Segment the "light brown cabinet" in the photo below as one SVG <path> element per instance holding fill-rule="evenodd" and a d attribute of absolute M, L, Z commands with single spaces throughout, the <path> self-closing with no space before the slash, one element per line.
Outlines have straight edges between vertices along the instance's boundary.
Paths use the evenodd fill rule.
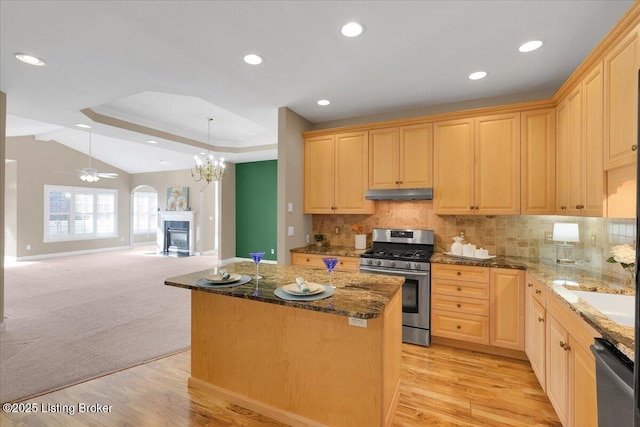
<path fill-rule="evenodd" d="M 555 109 L 550 108 L 540 110 L 521 112 L 521 215 L 546 215 L 555 213 L 555 186 L 556 142 Z"/>
<path fill-rule="evenodd" d="M 490 327 L 490 345 L 520 351 L 524 351 L 525 325 L 525 297 L 524 274 L 522 270 L 490 268 L 490 315 L 489 319 Z"/>
<path fill-rule="evenodd" d="M 434 211 L 439 214 L 467 215 L 471 214 L 488 215 L 520 214 L 520 113 L 498 115 L 440 122 L 434 123 Z"/>
<path fill-rule="evenodd" d="M 299 253 L 291 253 L 291 265 L 303 266 L 325 269 L 327 268 L 322 260 L 326 255 Z M 335 268 L 336 271 L 350 271 L 355 272 L 359 271 L 359 257 L 351 257 L 337 256 L 339 261 Z"/>
<path fill-rule="evenodd" d="M 422 188 L 429 188 L 433 186 L 433 151 L 432 124 L 427 124 L 414 125 L 383 129 L 369 130 L 369 178 L 368 183 L 369 189 Z"/>
<path fill-rule="evenodd" d="M 640 25 L 625 36 L 604 55 L 604 163 L 607 170 L 636 162 L 637 139 L 638 97 L 638 70 L 640 66 Z"/>
<path fill-rule="evenodd" d="M 533 278 L 527 275 L 526 280 L 525 303 L 525 352 L 528 357 L 534 372 L 544 392 L 546 392 L 546 364 L 545 360 L 546 344 L 546 320 L 545 297 L 545 287 Z"/>
<path fill-rule="evenodd" d="M 374 213 L 374 203 L 364 198 L 367 186 L 368 133 L 365 131 L 313 137 L 304 140 L 304 213 L 311 214 L 331 214 L 336 213 L 353 214 Z"/>
<path fill-rule="evenodd" d="M 522 351 L 524 347 L 524 272 L 519 270 L 454 265 L 432 264 L 432 335 L 466 342 Z"/>
<path fill-rule="evenodd" d="M 599 63 L 556 107 L 557 123 L 556 154 L 556 214 L 577 216 L 581 215 L 599 217 L 603 216 L 605 211 L 605 178 L 603 166 L 603 151 L 602 128 L 603 99 L 602 67 Z"/>

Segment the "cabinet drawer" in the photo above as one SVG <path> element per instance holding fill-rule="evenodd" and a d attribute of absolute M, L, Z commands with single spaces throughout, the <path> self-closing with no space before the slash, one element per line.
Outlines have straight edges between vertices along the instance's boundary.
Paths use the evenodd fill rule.
<path fill-rule="evenodd" d="M 432 327 L 431 331 L 433 336 L 437 336 L 488 345 L 489 343 L 489 321 L 488 317 L 458 313 L 453 313 L 436 310 L 432 310 Z"/>
<path fill-rule="evenodd" d="M 432 294 L 438 294 L 481 299 L 489 300 L 489 287 L 488 283 L 481 283 L 467 282 L 445 279 L 436 279 L 432 278 Z"/>
<path fill-rule="evenodd" d="M 326 268 L 322 259 L 327 256 L 322 255 L 299 253 L 291 253 L 291 264 L 294 265 L 303 266 L 326 269 Z M 335 257 L 340 260 L 335 268 L 335 270 L 341 271 L 359 271 L 359 258 L 355 257 Z"/>
<path fill-rule="evenodd" d="M 529 290 L 531 291 L 533 296 L 543 308 L 546 307 L 545 297 L 546 293 L 546 286 L 527 274 L 526 280 L 526 284 L 527 288 L 533 288 Z"/>
<path fill-rule="evenodd" d="M 489 268 L 485 267 L 478 267 L 459 265 L 432 264 L 432 278 L 463 280 L 467 282 L 489 283 Z"/>
<path fill-rule="evenodd" d="M 489 316 L 489 301 L 480 299 L 468 298 L 436 294 L 432 294 L 432 310 L 453 312 L 485 316 Z"/>

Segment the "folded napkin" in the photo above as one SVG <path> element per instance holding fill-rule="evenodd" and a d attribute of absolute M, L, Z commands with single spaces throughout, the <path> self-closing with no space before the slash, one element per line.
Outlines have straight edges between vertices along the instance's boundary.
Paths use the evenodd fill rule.
<path fill-rule="evenodd" d="M 310 289 L 306 280 L 300 277 L 297 277 L 296 279 L 296 283 L 300 292 L 308 292 L 311 290 Z"/>

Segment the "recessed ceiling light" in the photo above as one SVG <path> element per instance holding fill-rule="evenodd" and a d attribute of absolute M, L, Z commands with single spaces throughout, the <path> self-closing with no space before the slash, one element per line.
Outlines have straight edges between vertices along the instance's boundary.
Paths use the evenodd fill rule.
<path fill-rule="evenodd" d="M 478 80 L 483 78 L 487 76 L 487 73 L 483 71 L 480 71 L 472 73 L 468 76 L 469 79 L 474 80 Z"/>
<path fill-rule="evenodd" d="M 81 123 L 77 123 L 76 126 L 80 128 L 86 129 L 90 129 L 92 127 L 89 125 Z"/>
<path fill-rule="evenodd" d="M 208 154 L 205 152 L 201 152 L 198 154 L 205 156 Z"/>
<path fill-rule="evenodd" d="M 364 27 L 360 24 L 356 22 L 351 22 L 342 26 L 341 30 L 341 34 L 346 37 L 352 38 L 361 35 L 364 30 Z"/>
<path fill-rule="evenodd" d="M 541 47 L 543 43 L 544 42 L 537 40 L 533 40 L 535 41 L 530 41 L 523 44 L 519 47 L 519 51 L 524 53 L 533 51 Z"/>
<path fill-rule="evenodd" d="M 330 101 L 325 99 L 322 99 L 317 101 L 317 104 L 321 106 L 326 106 L 330 104 Z"/>
<path fill-rule="evenodd" d="M 159 163 L 162 164 L 166 164 L 169 162 L 162 160 L 160 160 Z"/>
<path fill-rule="evenodd" d="M 155 140 L 147 140 L 146 142 L 150 144 L 156 144 L 159 142 Z"/>
<path fill-rule="evenodd" d="M 41 66 L 45 66 L 46 62 L 43 60 L 37 57 L 30 55 L 22 53 L 16 53 L 15 56 L 17 59 L 25 63 L 30 65 Z"/>
<path fill-rule="evenodd" d="M 264 59 L 260 56 L 256 54 L 248 54 L 244 56 L 243 60 L 248 64 L 253 65 L 257 65 L 262 63 Z"/>

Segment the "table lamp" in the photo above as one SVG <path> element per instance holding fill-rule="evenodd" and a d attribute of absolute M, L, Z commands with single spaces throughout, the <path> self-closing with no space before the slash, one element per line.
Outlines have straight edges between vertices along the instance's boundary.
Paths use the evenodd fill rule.
<path fill-rule="evenodd" d="M 579 242 L 579 228 L 577 223 L 554 223 L 552 240 L 564 243 L 556 245 L 556 262 L 561 263 L 575 263 L 575 245 L 568 244 L 568 242 L 576 243 Z"/>

